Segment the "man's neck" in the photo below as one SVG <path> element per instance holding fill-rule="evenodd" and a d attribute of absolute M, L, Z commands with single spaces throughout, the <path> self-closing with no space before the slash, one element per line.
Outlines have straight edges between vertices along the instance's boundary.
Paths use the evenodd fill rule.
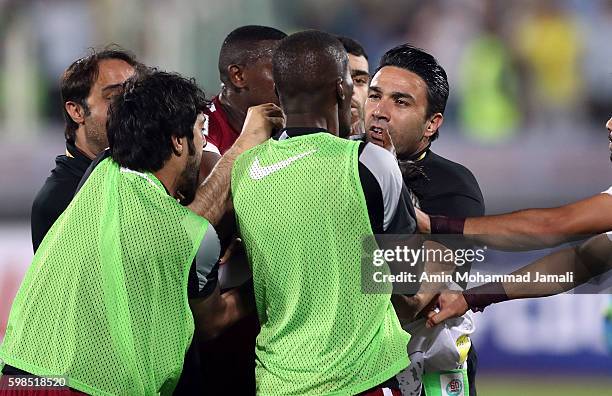
<path fill-rule="evenodd" d="M 406 155 L 400 156 L 398 154 L 398 159 L 403 160 L 409 159 L 413 161 L 418 161 L 424 158 L 424 153 L 428 148 L 430 145 L 430 143 L 428 139 L 421 141 L 417 147 L 417 149 L 413 151 L 410 155 L 404 156 Z"/>
<path fill-rule="evenodd" d="M 220 102 L 227 117 L 229 124 L 235 131 L 240 132 L 244 124 L 248 107 L 244 105 L 238 96 L 238 94 L 224 87 L 223 87 L 218 96 L 219 102 Z"/>
<path fill-rule="evenodd" d="M 299 127 L 308 127 L 325 129 L 333 134 L 337 135 L 339 127 L 337 117 L 322 114 L 306 113 L 288 113 L 286 116 L 286 128 Z"/>
<path fill-rule="evenodd" d="M 169 194 L 173 197 L 178 198 L 176 195 L 180 172 L 178 173 L 174 170 L 172 165 L 167 162 L 161 169 L 153 173 L 157 179 L 161 182 Z"/>
<path fill-rule="evenodd" d="M 91 147 L 87 144 L 83 144 L 78 138 L 76 139 L 75 140 L 75 147 L 83 154 L 87 157 L 92 160 L 103 150 L 99 151 Z"/>

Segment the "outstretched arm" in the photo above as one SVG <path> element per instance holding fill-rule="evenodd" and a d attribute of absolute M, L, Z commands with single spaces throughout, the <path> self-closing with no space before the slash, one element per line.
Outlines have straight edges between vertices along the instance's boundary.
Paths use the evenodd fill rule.
<path fill-rule="evenodd" d="M 507 214 L 461 219 L 452 219 L 439 216 L 429 216 L 422 212 L 416 213 L 420 231 L 426 233 L 443 233 L 469 235 L 478 243 L 486 244 L 491 247 L 503 250 L 527 250 L 553 246 L 571 240 L 574 236 L 598 234 L 612 230 L 612 195 L 605 194 L 598 195 L 570 204 L 556 208 L 544 209 L 527 209 Z"/>
<path fill-rule="evenodd" d="M 512 273 L 518 275 L 537 272 L 547 275 L 562 275 L 568 272 L 574 273 L 574 282 L 558 283 L 548 282 L 524 284 L 524 283 L 501 282 L 486 284 L 466 291 L 462 293 L 447 293 L 440 296 L 438 302 L 440 310 L 438 313 L 432 312 L 428 313 L 428 326 L 433 326 L 440 323 L 446 319 L 463 315 L 469 309 L 480 311 L 490 304 L 515 299 L 543 297 L 562 293 L 586 282 L 590 279 L 612 269 L 612 240 L 604 233 L 588 240 L 578 247 L 567 248 L 544 257 Z"/>

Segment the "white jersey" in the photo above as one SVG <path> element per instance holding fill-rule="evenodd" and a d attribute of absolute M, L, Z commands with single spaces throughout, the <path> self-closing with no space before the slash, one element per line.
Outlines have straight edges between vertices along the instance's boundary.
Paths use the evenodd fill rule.
<path fill-rule="evenodd" d="M 419 319 L 403 326 L 404 330 L 411 334 L 411 338 L 407 347 L 410 360 L 410 365 L 396 376 L 403 396 L 421 396 L 422 378 L 424 373 L 440 372 L 462 368 L 467 368 L 467 357 L 471 344 L 469 336 L 475 331 L 475 324 L 471 313 L 467 312 L 463 316 L 446 320 L 441 324 L 432 328 L 426 328 L 426 319 Z"/>

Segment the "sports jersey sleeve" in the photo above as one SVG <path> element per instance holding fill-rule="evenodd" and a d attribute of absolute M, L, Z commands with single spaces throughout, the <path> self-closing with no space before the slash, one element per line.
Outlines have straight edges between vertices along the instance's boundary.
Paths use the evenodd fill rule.
<path fill-rule="evenodd" d="M 208 225 L 208 228 L 199 248 L 189 273 L 188 284 L 188 298 L 207 298 L 214 290 L 218 283 L 218 273 L 220 250 L 220 242 L 217 234 L 212 225 Z"/>
<path fill-rule="evenodd" d="M 371 143 L 360 144 L 359 163 L 359 172 L 372 227 L 374 233 L 403 234 L 410 234 L 415 232 L 416 228 L 415 214 L 409 191 L 403 183 L 401 172 L 393 155 L 386 150 Z"/>

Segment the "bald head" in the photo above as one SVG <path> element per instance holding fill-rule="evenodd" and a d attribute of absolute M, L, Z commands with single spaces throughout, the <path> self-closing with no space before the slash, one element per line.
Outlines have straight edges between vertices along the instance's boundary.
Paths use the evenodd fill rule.
<path fill-rule="evenodd" d="M 273 76 L 277 91 L 282 98 L 290 99 L 297 96 L 304 97 L 313 97 L 320 96 L 327 87 L 334 86 L 337 80 L 344 78 L 347 70 L 348 58 L 341 42 L 330 34 L 318 31 L 311 30 L 293 34 L 282 40 L 274 53 L 273 60 Z"/>
<path fill-rule="evenodd" d="M 327 119 L 327 129 L 331 132 L 345 137 L 350 131 L 350 103 L 353 89 L 353 85 L 348 68 L 348 56 L 341 42 L 330 34 L 318 31 L 311 30 L 293 34 L 282 40 L 274 52 L 272 65 L 273 79 L 281 105 L 288 118 L 288 125 L 292 114 L 308 115 L 310 119 Z"/>

